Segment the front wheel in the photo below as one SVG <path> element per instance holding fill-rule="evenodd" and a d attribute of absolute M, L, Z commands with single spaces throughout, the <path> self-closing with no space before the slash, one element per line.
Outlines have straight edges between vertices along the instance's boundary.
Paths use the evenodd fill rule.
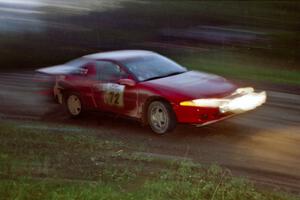
<path fill-rule="evenodd" d="M 173 130 L 176 126 L 176 117 L 174 113 L 170 104 L 166 102 L 160 101 L 155 101 L 151 102 L 148 108 L 147 116 L 148 122 L 152 130 L 156 133 L 160 134 L 164 134 Z"/>
<path fill-rule="evenodd" d="M 66 98 L 66 107 L 70 115 L 75 118 L 81 115 L 83 111 L 82 107 L 82 103 L 80 99 L 79 95 L 71 93 L 72 94 L 68 94 Z"/>

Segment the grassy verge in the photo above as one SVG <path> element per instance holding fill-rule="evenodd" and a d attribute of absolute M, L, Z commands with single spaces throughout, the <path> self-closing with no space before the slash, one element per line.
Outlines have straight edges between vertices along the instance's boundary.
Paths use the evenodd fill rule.
<path fill-rule="evenodd" d="M 294 69 L 289 68 L 286 63 L 282 64 L 276 62 L 276 60 L 271 61 L 267 59 L 257 57 L 243 54 L 235 52 L 235 53 L 224 51 L 223 52 L 217 51 L 219 52 L 202 53 L 185 56 L 180 58 L 179 62 L 191 69 L 200 70 L 221 75 L 232 78 L 247 80 L 268 82 L 275 83 L 295 85 L 300 85 L 300 71 Z"/>
<path fill-rule="evenodd" d="M 253 184 L 246 180 L 232 176 L 229 170 L 223 169 L 215 165 L 208 168 L 200 166 L 188 161 L 171 161 L 156 158 L 137 153 L 142 147 L 137 148 L 112 138 L 108 139 L 96 134 L 95 130 L 85 129 L 74 127 L 57 127 L 51 130 L 47 129 L 47 126 L 51 127 L 55 125 L 39 124 L 22 125 L 10 122 L 0 122 L 0 197 L 4 199 L 119 199 L 228 199 L 261 199 L 297 199 L 297 197 L 273 191 L 264 191 L 256 189 Z"/>

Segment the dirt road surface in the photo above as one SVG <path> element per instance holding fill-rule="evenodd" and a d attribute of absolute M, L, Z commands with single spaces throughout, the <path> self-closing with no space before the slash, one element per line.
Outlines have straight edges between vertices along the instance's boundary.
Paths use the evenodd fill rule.
<path fill-rule="evenodd" d="M 147 127 L 143 127 L 131 120 L 117 118 L 99 113 L 89 113 L 79 120 L 69 119 L 64 110 L 58 105 L 45 101 L 34 92 L 38 90 L 36 84 L 32 81 L 33 73 L 0 73 L 0 120 L 12 120 L 39 121 L 64 124 L 75 124 L 85 127 L 96 127 L 98 135 L 116 138 L 124 142 L 142 145 L 146 148 L 143 153 L 166 158 L 190 159 L 203 165 L 215 163 L 230 168 L 234 175 L 240 175 L 248 177 L 258 184 L 300 193 L 300 95 L 291 94 L 272 91 L 268 91 L 268 100 L 266 104 L 254 111 L 240 115 L 222 122 L 200 128 L 186 125 L 179 125 L 173 133 L 165 136 L 156 136 Z"/>

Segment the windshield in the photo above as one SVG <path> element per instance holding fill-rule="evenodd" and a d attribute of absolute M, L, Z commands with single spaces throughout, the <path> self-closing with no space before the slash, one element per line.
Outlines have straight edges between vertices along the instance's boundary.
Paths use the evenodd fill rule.
<path fill-rule="evenodd" d="M 151 56 L 147 56 L 134 59 L 126 61 L 123 63 L 132 74 L 134 74 L 139 81 L 143 81 L 155 79 L 169 76 L 181 73 L 186 72 L 186 69 L 178 64 L 165 57 L 158 55 L 149 55 Z"/>

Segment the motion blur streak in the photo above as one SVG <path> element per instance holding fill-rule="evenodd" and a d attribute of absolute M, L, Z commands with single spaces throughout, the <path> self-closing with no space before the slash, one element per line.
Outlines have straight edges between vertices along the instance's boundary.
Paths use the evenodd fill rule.
<path fill-rule="evenodd" d="M 21 5 L 26 5 L 35 6 L 39 6 L 44 5 L 40 2 L 42 1 L 36 0 L 0 0 L 0 3 L 12 4 Z"/>
<path fill-rule="evenodd" d="M 27 14 L 42 14 L 45 12 L 37 11 L 22 9 L 6 8 L 0 8 L 0 11 L 5 12 L 9 12 Z"/>

